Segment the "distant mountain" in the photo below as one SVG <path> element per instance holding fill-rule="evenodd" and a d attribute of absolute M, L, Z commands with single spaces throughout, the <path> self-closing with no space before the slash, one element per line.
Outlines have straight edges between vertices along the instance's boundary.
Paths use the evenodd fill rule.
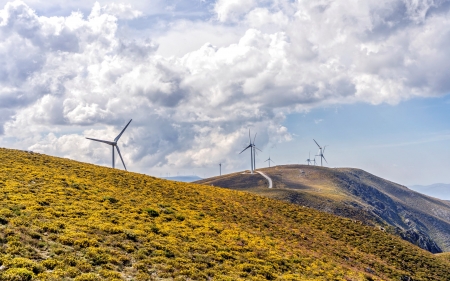
<path fill-rule="evenodd" d="M 181 176 L 167 177 L 163 177 L 163 179 L 172 180 L 172 181 L 185 182 L 192 182 L 201 180 L 203 179 L 195 175 L 190 175 L 192 176 Z"/>
<path fill-rule="evenodd" d="M 332 168 L 302 165 L 286 165 L 269 168 L 259 169 L 272 179 L 274 188 L 268 189 L 267 179 L 258 174 L 247 174 L 237 173 L 201 180 L 196 183 L 211 185 L 246 191 L 273 198 L 291 202 L 300 205 L 310 207 L 333 214 L 358 220 L 368 225 L 377 226 L 400 236 L 404 239 L 422 248 L 434 253 L 445 251 L 450 251 L 450 202 L 430 197 L 414 191 L 406 187 L 375 176 L 360 169 L 344 168 Z"/>
<path fill-rule="evenodd" d="M 450 184 L 436 183 L 438 184 L 426 185 L 427 186 L 421 185 L 417 185 L 409 186 L 409 188 L 418 192 L 434 197 L 445 200 L 450 200 Z"/>

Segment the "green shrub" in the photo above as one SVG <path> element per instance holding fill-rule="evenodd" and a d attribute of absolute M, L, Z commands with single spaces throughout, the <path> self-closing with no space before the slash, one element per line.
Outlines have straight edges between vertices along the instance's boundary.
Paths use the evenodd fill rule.
<path fill-rule="evenodd" d="M 107 270 L 100 270 L 99 275 L 100 273 L 100 276 L 109 280 L 113 279 L 117 279 L 121 280 L 122 279 L 121 274 L 115 271 Z"/>
<path fill-rule="evenodd" d="M 58 261 L 54 259 L 50 259 L 52 258 L 48 259 L 47 259 L 42 262 L 42 265 L 46 268 L 50 270 L 52 270 L 58 265 Z"/>
<path fill-rule="evenodd" d="M 183 215 L 179 214 L 178 213 L 175 217 L 176 219 L 180 221 L 184 221 L 185 219 L 185 217 Z"/>
<path fill-rule="evenodd" d="M 148 214 L 149 216 L 153 217 L 157 217 L 159 216 L 159 212 L 153 209 L 149 208 L 145 210 Z"/>
<path fill-rule="evenodd" d="M 104 196 L 102 201 L 109 201 L 111 203 L 115 203 L 119 202 L 119 200 L 113 197 L 108 196 Z"/>
<path fill-rule="evenodd" d="M 75 277 L 74 281 L 97 281 L 102 280 L 96 274 L 90 273 L 84 273 L 80 275 L 76 277 Z"/>
<path fill-rule="evenodd" d="M 1 276 L 1 280 L 6 281 L 27 281 L 32 280 L 34 276 L 33 272 L 25 268 L 11 268 L 5 271 Z"/>
<path fill-rule="evenodd" d="M 5 218 L 4 217 L 0 217 L 0 224 L 4 225 L 8 224 L 9 221 Z"/>
<path fill-rule="evenodd" d="M 33 272 L 33 273 L 37 274 L 43 271 L 44 271 L 44 269 L 41 265 L 34 261 L 26 258 L 18 257 L 10 260 L 6 260 L 3 265 L 8 268 L 23 268 Z"/>

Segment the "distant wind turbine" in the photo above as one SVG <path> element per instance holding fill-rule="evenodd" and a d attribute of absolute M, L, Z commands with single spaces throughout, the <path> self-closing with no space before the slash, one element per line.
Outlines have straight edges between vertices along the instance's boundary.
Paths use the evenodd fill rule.
<path fill-rule="evenodd" d="M 221 164 L 222 166 L 221 162 L 219 165 L 220 169 L 220 177 L 221 175 Z"/>
<path fill-rule="evenodd" d="M 271 159 L 269 155 L 269 158 L 263 162 L 268 162 L 269 166 L 270 169 L 270 162 L 273 162 L 274 164 L 276 163 L 272 160 Z"/>
<path fill-rule="evenodd" d="M 326 146 L 325 145 L 323 149 L 314 139 L 313 139 L 316 144 L 319 148 L 319 155 L 315 155 L 318 156 L 319 156 L 321 161 L 321 166 L 323 166 L 322 161 L 323 158 L 326 162 L 327 164 L 327 161 L 324 156 L 324 154 Z"/>
<path fill-rule="evenodd" d="M 255 133 L 255 134 L 252 146 L 253 150 L 253 167 L 255 171 L 256 169 L 256 150 L 259 150 L 261 153 L 262 151 L 256 147 L 255 142 L 256 137 L 257 133 Z"/>
<path fill-rule="evenodd" d="M 309 166 L 311 162 L 313 162 L 310 158 L 310 151 L 309 153 L 309 157 L 306 161 L 308 164 Z"/>
<path fill-rule="evenodd" d="M 240 154 L 249 148 L 250 148 L 251 156 L 251 172 L 253 175 L 253 167 L 254 163 L 253 156 L 253 145 L 250 134 L 250 129 L 249 132 L 249 138 L 250 144 L 243 150 L 238 154 Z M 256 138 L 256 135 L 255 136 Z"/>
<path fill-rule="evenodd" d="M 125 164 L 121 155 L 120 150 L 117 144 L 118 141 L 130 123 L 131 123 L 132 119 L 130 119 L 130 120 L 124 128 L 116 138 L 112 141 L 101 140 L 97 139 L 89 138 L 85 138 L 91 140 L 108 144 L 112 146 L 112 168 L 115 168 L 115 160 L 114 156 L 115 152 L 114 153 L 114 148 L 116 148 L 122 162 L 125 169 L 126 170 L 127 170 Z"/>

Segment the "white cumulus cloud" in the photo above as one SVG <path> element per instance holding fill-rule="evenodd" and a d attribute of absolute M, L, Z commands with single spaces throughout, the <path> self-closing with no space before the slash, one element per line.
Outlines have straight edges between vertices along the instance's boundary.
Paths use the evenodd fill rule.
<path fill-rule="evenodd" d="M 446 62 L 450 60 L 450 28 L 449 5 L 444 1 L 408 1 L 404 0 L 366 1 L 252 1 L 219 0 L 213 3 L 210 18 L 184 19 L 165 26 L 158 38 L 120 36 L 121 21 L 146 17 L 145 13 L 125 4 L 95 4 L 88 16 L 76 11 L 66 16 L 47 16 L 39 14 L 22 1 L 8 2 L 0 11 L 0 61 L 3 67 L 0 71 L 1 144 L 110 165 L 110 147 L 85 140 L 85 136 L 113 139 L 130 118 L 134 120 L 120 140 L 123 155 L 130 169 L 144 172 L 154 168 L 207 167 L 225 161 L 228 169 L 242 168 L 245 163 L 236 155 L 248 142 L 248 128 L 258 133 L 257 144 L 261 148 L 277 142 L 287 142 L 293 138 L 283 123 L 286 114 L 325 105 L 357 102 L 394 104 L 418 96 L 424 97 L 444 95 L 450 91 Z M 173 48 L 174 54 L 157 52 L 159 37 L 165 45 L 183 45 L 185 41 L 192 40 L 187 48 Z M 231 31 L 231 35 L 220 41 L 212 31 L 216 26 L 221 33 Z M 208 40 L 222 42 L 219 47 Z"/>

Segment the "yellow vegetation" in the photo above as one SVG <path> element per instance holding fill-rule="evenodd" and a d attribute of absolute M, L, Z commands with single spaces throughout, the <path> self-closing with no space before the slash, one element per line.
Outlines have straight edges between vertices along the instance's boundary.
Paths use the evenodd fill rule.
<path fill-rule="evenodd" d="M 435 256 L 396 237 L 352 221 L 294 205 L 242 192 L 205 186 L 172 182 L 138 174 L 37 154 L 0 148 L 0 280 L 165 280 L 259 280 L 399 280 L 405 275 L 417 280 L 449 280 L 450 264 L 448 260 Z"/>

